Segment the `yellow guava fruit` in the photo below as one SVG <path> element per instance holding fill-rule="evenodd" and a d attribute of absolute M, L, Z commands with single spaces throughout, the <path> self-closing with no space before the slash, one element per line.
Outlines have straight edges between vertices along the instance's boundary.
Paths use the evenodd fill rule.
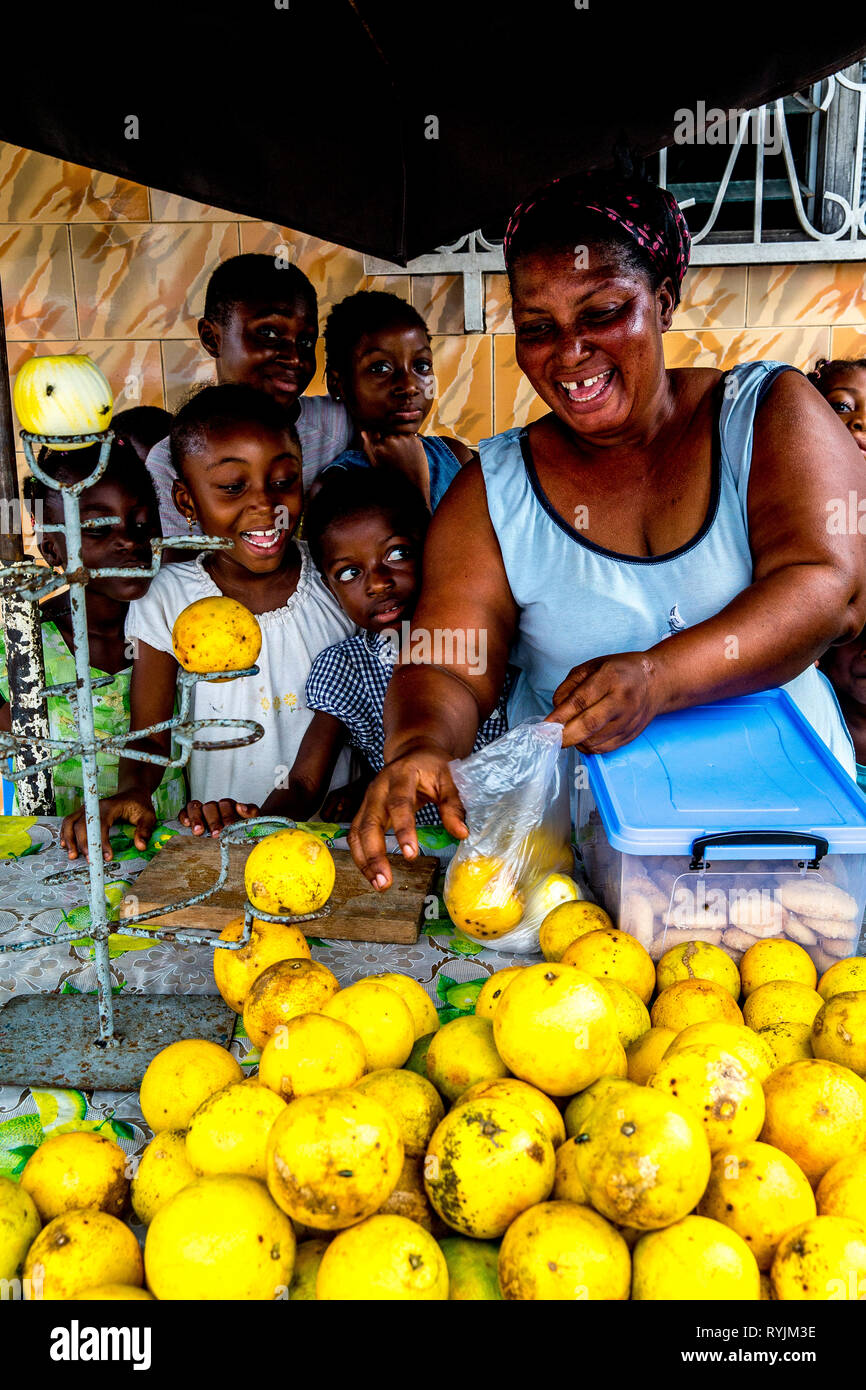
<path fill-rule="evenodd" d="M 446 908 L 454 924 L 471 937 L 482 939 L 497 939 L 516 927 L 523 915 L 525 902 L 512 869 L 499 858 L 481 855 L 453 859 L 447 873 L 443 895 Z"/>
<path fill-rule="evenodd" d="M 295 828 L 287 828 L 266 836 L 257 842 L 246 860 L 244 878 L 247 895 L 254 908 L 277 916 L 313 913 L 325 905 L 334 887 L 336 872 L 333 858 L 327 846 L 314 834 Z"/>
<path fill-rule="evenodd" d="M 289 924 L 275 923 L 253 919 L 249 940 L 237 950 L 215 949 L 213 965 L 216 985 L 225 1002 L 238 1014 L 242 1014 L 246 997 L 253 982 L 263 970 L 280 960 L 292 958 L 311 958 L 310 947 L 300 928 Z M 222 941 L 234 942 L 241 940 L 244 928 L 244 916 L 239 916 L 226 926 L 218 938 Z"/>
<path fill-rule="evenodd" d="M 262 635 L 258 620 L 243 604 L 226 596 L 218 595 L 195 600 L 179 614 L 172 629 L 172 646 L 179 664 L 187 671 L 202 674 L 213 672 L 233 672 L 253 666 L 261 651 Z"/>

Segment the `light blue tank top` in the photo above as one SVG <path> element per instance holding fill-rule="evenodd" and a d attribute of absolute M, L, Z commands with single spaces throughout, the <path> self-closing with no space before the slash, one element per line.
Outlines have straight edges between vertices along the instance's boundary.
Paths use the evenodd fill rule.
<path fill-rule="evenodd" d="M 426 456 L 430 481 L 431 511 L 435 511 L 450 484 L 460 471 L 460 465 L 455 455 L 445 440 L 437 436 L 420 435 Z M 335 468 L 368 468 L 372 466 L 364 452 L 349 448 L 340 453 L 326 468 L 323 473 Z"/>
<path fill-rule="evenodd" d="M 509 724 L 551 711 L 554 691 L 572 668 L 587 660 L 618 652 L 645 650 L 677 632 L 713 617 L 752 582 L 747 506 L 754 416 L 764 391 L 787 364 L 760 362 L 737 365 L 725 377 L 714 452 L 712 492 L 707 515 L 698 533 L 684 547 L 660 557 L 635 557 L 613 553 L 590 542 L 555 512 L 544 495 L 534 469 L 526 429 L 513 428 L 481 442 L 479 449 L 490 517 L 498 540 L 511 590 L 520 611 L 519 632 L 511 660 L 521 670 L 508 704 Z M 829 681 L 812 665 L 785 686 L 850 776 L 855 774 L 854 748 Z"/>

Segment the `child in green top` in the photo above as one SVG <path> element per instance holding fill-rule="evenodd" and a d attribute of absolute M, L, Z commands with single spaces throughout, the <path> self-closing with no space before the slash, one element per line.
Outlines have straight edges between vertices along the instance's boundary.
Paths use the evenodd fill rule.
<path fill-rule="evenodd" d="M 120 516 L 120 523 L 83 529 L 83 561 L 86 568 L 117 567 L 149 568 L 151 561 L 151 540 L 160 535 L 157 501 L 147 471 L 128 440 L 115 439 L 105 473 L 80 495 L 81 520 L 98 521 L 99 517 Z M 132 663 L 124 636 L 124 623 L 130 602 L 147 592 L 149 578 L 107 578 L 91 580 L 85 594 L 92 678 L 113 676 L 112 683 L 93 690 L 96 735 L 107 737 L 128 731 L 130 715 L 129 693 Z M 41 606 L 42 638 L 47 685 L 61 684 L 75 679 L 68 591 L 50 596 Z M 25 482 L 25 499 L 30 506 L 38 549 L 49 567 L 62 570 L 66 563 L 66 540 L 61 533 L 40 530 L 42 524 L 63 522 L 61 495 L 29 475 Z M 99 445 L 72 452 L 42 450 L 39 463 L 61 482 L 75 482 L 92 472 L 99 457 Z M 69 758 L 53 770 L 57 815 L 65 816 L 83 805 L 81 758 Z M 159 819 L 174 818 L 188 801 L 182 769 L 168 769 L 154 798 Z M 48 696 L 49 736 L 73 740 L 78 737 L 74 707 L 66 695 Z M 117 788 L 118 754 L 106 754 L 97 756 L 99 796 L 111 795 Z M 11 727 L 4 633 L 0 632 L 0 730 L 9 731 Z"/>

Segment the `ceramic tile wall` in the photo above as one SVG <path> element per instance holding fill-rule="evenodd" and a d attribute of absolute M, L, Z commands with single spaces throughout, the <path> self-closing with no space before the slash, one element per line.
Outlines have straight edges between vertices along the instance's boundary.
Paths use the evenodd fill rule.
<path fill-rule="evenodd" d="M 413 302 L 431 326 L 439 395 L 427 428 L 454 434 L 471 443 L 496 431 L 533 419 L 544 410 L 517 366 L 505 276 L 485 275 L 486 334 L 464 334 L 462 284 L 456 276 L 368 276 L 362 255 L 301 233 L 0 143 L 0 265 L 11 373 L 32 353 L 87 351 L 105 371 L 120 402 L 177 406 L 192 385 L 212 378 L 213 368 L 194 332 L 208 276 L 220 261 L 240 251 L 270 251 L 283 244 L 316 286 L 322 319 L 337 300 L 359 288 L 387 289 Z M 810 265 L 697 267 L 687 275 L 683 299 L 665 343 L 668 365 L 724 366 L 751 358 L 778 358 L 806 368 L 819 356 L 862 354 L 866 348 L 866 276 L 857 262 Z M 313 393 L 325 391 L 321 357 Z"/>

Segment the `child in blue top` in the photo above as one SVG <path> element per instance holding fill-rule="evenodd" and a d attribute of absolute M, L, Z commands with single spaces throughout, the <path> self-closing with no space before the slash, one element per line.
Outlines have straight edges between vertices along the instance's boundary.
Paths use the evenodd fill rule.
<path fill-rule="evenodd" d="M 387 466 L 404 473 L 421 491 L 429 507 L 434 511 L 461 466 L 476 456 L 460 441 L 418 433 L 432 408 L 435 386 L 430 336 L 424 320 L 412 306 L 393 294 L 363 290 L 346 298 L 332 309 L 324 329 L 328 386 L 333 400 L 346 403 L 355 430 L 349 447 L 335 458 L 329 467 L 342 469 Z"/>

